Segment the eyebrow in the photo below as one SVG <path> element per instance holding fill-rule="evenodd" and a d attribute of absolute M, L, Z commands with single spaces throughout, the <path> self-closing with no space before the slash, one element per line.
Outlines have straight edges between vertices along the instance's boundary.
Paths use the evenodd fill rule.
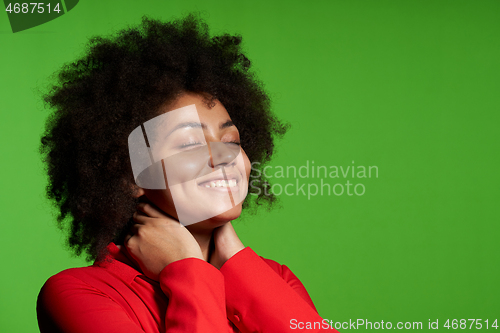
<path fill-rule="evenodd" d="M 233 122 L 231 120 L 227 120 L 227 121 L 219 125 L 219 129 L 221 130 L 229 127 L 235 126 Z"/>
<path fill-rule="evenodd" d="M 172 134 L 175 131 L 179 129 L 186 128 L 198 128 L 207 129 L 207 125 L 203 123 L 193 122 L 184 122 L 178 124 L 165 135 L 165 138 Z M 219 129 L 221 130 L 230 127 L 235 126 L 233 122 L 230 119 L 219 125 Z"/>

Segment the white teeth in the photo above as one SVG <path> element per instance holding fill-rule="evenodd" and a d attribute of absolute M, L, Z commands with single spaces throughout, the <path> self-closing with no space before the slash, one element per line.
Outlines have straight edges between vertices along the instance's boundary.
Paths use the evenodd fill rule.
<path fill-rule="evenodd" d="M 227 181 L 226 180 L 222 180 L 212 181 L 208 184 L 205 185 L 205 187 L 209 188 L 209 187 L 213 188 L 216 187 L 234 187 L 237 185 L 237 181 L 233 179 Z"/>

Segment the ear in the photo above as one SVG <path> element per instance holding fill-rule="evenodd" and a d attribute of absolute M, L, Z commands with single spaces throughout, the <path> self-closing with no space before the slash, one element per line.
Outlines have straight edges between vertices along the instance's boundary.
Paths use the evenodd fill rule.
<path fill-rule="evenodd" d="M 145 195 L 145 190 L 134 183 L 131 183 L 131 182 L 124 179 L 122 181 L 124 185 L 124 186 L 128 187 L 132 189 L 132 196 L 136 198 L 138 198 L 144 195 Z"/>
<path fill-rule="evenodd" d="M 136 185 L 133 185 L 133 196 L 136 198 L 138 198 L 144 195 L 145 195 L 145 190 L 142 188 Z"/>

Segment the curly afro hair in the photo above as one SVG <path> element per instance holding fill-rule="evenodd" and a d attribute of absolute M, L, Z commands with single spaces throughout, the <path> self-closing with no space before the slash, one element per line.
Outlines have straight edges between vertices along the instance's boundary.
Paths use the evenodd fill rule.
<path fill-rule="evenodd" d="M 273 140 L 286 132 L 287 126 L 275 118 L 270 109 L 270 101 L 261 84 L 249 70 L 250 62 L 241 51 L 241 37 L 226 34 L 210 37 L 207 25 L 199 18 L 191 14 L 183 19 L 167 23 L 143 17 L 141 25 L 121 30 L 109 37 L 92 37 L 86 47 L 84 56 L 74 62 L 64 65 L 57 73 L 57 80 L 42 97 L 51 112 L 41 142 L 40 151 L 43 156 L 48 176 L 47 195 L 58 208 L 58 226 L 68 232 L 68 245 L 76 255 L 87 254 L 86 260 L 96 260 L 106 253 L 106 246 L 112 241 L 120 242 L 120 237 L 128 228 L 138 200 L 133 195 L 134 180 L 128 154 L 128 136 L 134 128 L 157 115 L 160 106 L 173 101 L 183 92 L 205 93 L 217 99 L 224 105 L 241 135 L 241 144 L 247 154 L 255 169 L 262 168 L 272 155 L 274 147 Z M 262 179 L 253 188 L 261 187 L 260 195 L 248 195 L 242 207 L 247 208 L 250 203 L 271 205 L 277 198 L 262 189 L 269 185 L 266 179 Z"/>

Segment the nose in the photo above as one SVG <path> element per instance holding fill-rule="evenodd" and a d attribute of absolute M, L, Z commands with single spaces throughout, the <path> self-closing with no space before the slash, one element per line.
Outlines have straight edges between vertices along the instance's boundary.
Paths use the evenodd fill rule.
<path fill-rule="evenodd" d="M 237 157 L 240 152 L 240 146 L 236 144 L 232 143 L 220 142 L 208 142 L 210 149 L 210 158 L 209 163 L 211 168 L 216 168 L 225 167 L 234 164 Z"/>

